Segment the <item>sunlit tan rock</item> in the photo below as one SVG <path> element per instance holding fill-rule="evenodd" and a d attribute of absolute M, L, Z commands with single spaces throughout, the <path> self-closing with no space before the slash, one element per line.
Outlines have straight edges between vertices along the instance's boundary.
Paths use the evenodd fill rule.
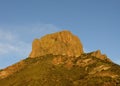
<path fill-rule="evenodd" d="M 49 35 L 44 36 L 40 39 L 35 39 L 32 44 L 32 51 L 29 56 L 31 58 L 33 58 L 46 55 L 46 54 L 61 55 L 73 56 L 77 57 L 81 55 L 83 52 L 83 48 L 82 44 L 77 36 L 73 35 L 70 31 L 66 31 L 66 30 L 64 31 L 58 32 L 51 34 L 47 34 Z"/>
<path fill-rule="evenodd" d="M 93 56 L 102 60 L 106 60 L 110 62 L 113 62 L 104 54 L 102 54 L 100 50 L 98 50 L 93 52 L 92 51 L 91 56 Z"/>

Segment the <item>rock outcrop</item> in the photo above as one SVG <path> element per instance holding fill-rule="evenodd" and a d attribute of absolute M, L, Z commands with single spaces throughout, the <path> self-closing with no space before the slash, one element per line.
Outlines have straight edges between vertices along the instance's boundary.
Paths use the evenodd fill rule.
<path fill-rule="evenodd" d="M 98 50 L 93 52 L 92 51 L 91 56 L 93 56 L 97 58 L 102 60 L 106 60 L 110 62 L 113 62 L 104 54 L 102 54 L 100 50 Z"/>
<path fill-rule="evenodd" d="M 66 30 L 64 31 L 58 32 L 51 34 L 47 34 L 49 35 L 44 36 L 40 39 L 35 39 L 32 44 L 32 51 L 29 56 L 31 58 L 33 58 L 46 55 L 49 54 L 56 55 L 60 55 L 73 56 L 77 57 L 81 55 L 83 52 L 83 48 L 82 44 L 77 36 L 73 35 L 70 31 L 66 31 Z"/>

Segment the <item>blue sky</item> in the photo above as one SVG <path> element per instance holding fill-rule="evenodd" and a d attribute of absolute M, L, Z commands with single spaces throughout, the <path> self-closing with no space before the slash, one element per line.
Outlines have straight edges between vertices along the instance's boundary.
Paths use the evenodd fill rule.
<path fill-rule="evenodd" d="M 28 56 L 31 50 L 31 44 L 34 38 L 39 38 L 44 35 L 48 33 L 52 33 L 58 31 L 65 30 L 63 29 L 69 30 L 79 37 L 81 40 L 83 44 L 85 52 L 89 52 L 94 51 L 100 49 L 103 53 L 107 54 L 108 57 L 118 64 L 120 64 L 120 45 L 119 47 L 120 41 L 120 0 L 0 0 L 0 68 L 4 68 L 25 58 Z"/>

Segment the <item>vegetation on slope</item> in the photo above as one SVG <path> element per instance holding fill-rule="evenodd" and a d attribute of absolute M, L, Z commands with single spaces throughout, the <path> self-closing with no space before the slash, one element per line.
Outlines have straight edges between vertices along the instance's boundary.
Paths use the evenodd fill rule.
<path fill-rule="evenodd" d="M 24 65 L 24 67 L 5 78 L 0 80 L 0 86 L 97 86 L 120 86 L 120 66 L 117 65 L 107 61 L 108 60 L 102 60 L 90 55 L 91 54 L 84 54 L 79 57 L 70 57 L 58 55 L 47 55 L 43 57 L 35 58 L 28 58 L 24 60 L 23 59 Z"/>

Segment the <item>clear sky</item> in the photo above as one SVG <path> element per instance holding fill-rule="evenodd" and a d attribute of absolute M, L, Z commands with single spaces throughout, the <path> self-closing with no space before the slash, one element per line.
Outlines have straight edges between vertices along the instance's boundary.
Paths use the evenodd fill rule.
<path fill-rule="evenodd" d="M 108 57 L 118 64 L 120 64 L 120 0 L 0 0 L 0 68 L 4 68 L 25 58 L 28 56 L 31 50 L 31 44 L 34 38 L 39 38 L 44 35 L 48 33 L 52 33 L 58 31 L 65 30 L 63 29 L 69 30 L 79 37 L 81 40 L 83 44 L 85 52 L 89 52 L 94 51 L 100 49 L 103 53 L 107 54 Z"/>

